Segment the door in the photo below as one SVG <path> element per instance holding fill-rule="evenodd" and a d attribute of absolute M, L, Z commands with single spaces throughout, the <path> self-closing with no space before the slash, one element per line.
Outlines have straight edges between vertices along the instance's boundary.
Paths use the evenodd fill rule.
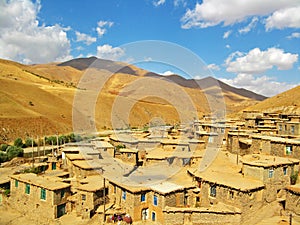
<path fill-rule="evenodd" d="M 142 209 L 142 213 L 141 211 L 142 216 L 142 220 L 148 220 L 149 216 L 149 210 L 147 207 L 146 209 Z"/>
<path fill-rule="evenodd" d="M 66 204 L 61 204 L 63 205 L 58 205 L 57 208 L 57 218 L 61 217 L 62 216 L 66 213 Z"/>

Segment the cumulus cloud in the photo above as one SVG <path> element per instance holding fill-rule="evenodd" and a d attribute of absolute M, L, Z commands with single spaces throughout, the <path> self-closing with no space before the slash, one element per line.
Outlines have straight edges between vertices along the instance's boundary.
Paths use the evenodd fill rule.
<path fill-rule="evenodd" d="M 95 42 L 96 42 L 97 39 L 96 38 L 86 34 L 78 32 L 77 30 L 76 33 L 76 41 L 79 42 L 83 42 L 87 45 L 89 45 Z"/>
<path fill-rule="evenodd" d="M 298 6 L 296 7 L 284 8 L 279 10 L 275 12 L 270 16 L 266 19 L 266 30 L 269 30 L 277 28 L 277 29 L 290 28 L 300 28 L 300 3 L 298 0 Z"/>
<path fill-rule="evenodd" d="M 194 9 L 188 9 L 184 15 L 181 19 L 183 29 L 189 29 L 194 27 L 203 28 L 214 26 L 221 24 L 225 26 L 231 25 L 239 22 L 244 21 L 250 17 L 259 16 L 268 16 L 273 13 L 274 17 L 271 18 L 269 23 L 271 27 L 276 26 L 271 22 L 275 20 L 276 11 L 281 11 L 279 10 L 295 7 L 299 7 L 299 0 L 263 0 L 265 1 L 257 0 L 250 0 L 246 1 L 236 0 L 203 0 L 202 4 L 197 2 Z M 296 13 L 289 15 L 294 18 L 298 17 L 299 13 Z M 290 18 L 288 21 L 291 22 Z M 275 21 L 280 21 L 279 19 Z"/>
<path fill-rule="evenodd" d="M 227 39 L 230 35 L 232 31 L 230 30 L 228 31 L 223 34 L 223 39 Z"/>
<path fill-rule="evenodd" d="M 21 62 L 22 63 L 44 63 L 54 61 L 62 61 L 71 59 L 70 50 L 70 43 L 66 31 L 70 28 L 65 28 L 56 24 L 52 26 L 40 25 L 38 19 L 37 14 L 39 13 L 41 6 L 40 2 L 33 3 L 29 0 L 19 1 L 15 0 L 9 1 L 0 1 L 0 58 L 3 58 Z"/>
<path fill-rule="evenodd" d="M 214 64 L 209 64 L 208 66 L 207 64 L 207 69 L 212 70 L 214 70 L 219 71 L 220 69 L 220 67 L 218 65 Z"/>
<path fill-rule="evenodd" d="M 289 39 L 298 38 L 300 38 L 300 33 L 299 32 L 295 32 L 290 35 L 286 37 Z"/>
<path fill-rule="evenodd" d="M 118 47 L 112 47 L 111 45 L 105 44 L 106 45 L 98 46 L 97 49 L 97 57 L 104 59 L 108 59 L 110 60 L 117 61 L 120 57 L 124 56 L 125 52 L 122 48 Z"/>
<path fill-rule="evenodd" d="M 110 21 L 100 21 L 96 24 L 98 25 L 96 29 L 97 32 L 99 37 L 101 37 L 107 32 L 107 28 L 108 28 L 112 27 L 114 23 Z"/>
<path fill-rule="evenodd" d="M 157 7 L 161 5 L 165 4 L 165 0 L 156 0 L 158 1 L 153 1 L 153 5 L 156 7 Z"/>
<path fill-rule="evenodd" d="M 181 5 L 184 7 L 188 6 L 187 5 L 187 0 L 174 0 L 174 6 L 177 7 Z"/>
<path fill-rule="evenodd" d="M 286 53 L 281 49 L 275 48 L 270 48 L 265 51 L 262 51 L 258 48 L 254 48 L 246 54 L 239 52 L 232 53 L 226 60 L 225 63 L 227 67 L 226 71 L 231 72 L 237 73 L 258 74 L 262 73 L 267 70 L 271 69 L 275 66 L 280 70 L 287 70 L 292 68 L 294 63 L 298 61 L 298 54 Z"/>
<path fill-rule="evenodd" d="M 231 47 L 228 43 L 225 47 L 225 48 L 230 49 Z"/>
<path fill-rule="evenodd" d="M 242 74 L 238 74 L 235 78 L 231 79 L 227 79 L 221 78 L 220 80 L 223 82 L 235 87 L 247 89 L 259 94 L 269 97 L 276 95 L 290 89 L 294 88 L 298 84 L 290 84 L 283 82 L 279 82 L 277 81 L 273 78 L 265 76 L 254 76 L 251 74 L 246 74 L 240 73 Z"/>
<path fill-rule="evenodd" d="M 255 28 L 256 25 L 258 21 L 258 19 L 259 18 L 255 17 L 253 18 L 252 19 L 252 20 L 246 27 L 239 29 L 239 33 L 242 34 L 248 33 L 250 31 L 254 28 Z"/>

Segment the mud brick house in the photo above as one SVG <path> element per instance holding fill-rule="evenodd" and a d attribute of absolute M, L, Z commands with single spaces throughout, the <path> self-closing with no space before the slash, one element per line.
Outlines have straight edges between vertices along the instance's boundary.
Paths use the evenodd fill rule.
<path fill-rule="evenodd" d="M 129 134 L 118 134 L 114 135 L 111 135 L 109 139 L 113 146 L 124 145 L 125 145 L 125 147 L 130 149 L 137 148 L 138 144 L 139 144 L 139 140 L 133 136 Z"/>
<path fill-rule="evenodd" d="M 277 123 L 278 134 L 280 135 L 293 136 L 300 136 L 300 116 L 298 115 L 289 115 L 285 116 L 287 117 L 286 119 L 282 119 L 281 121 Z"/>
<path fill-rule="evenodd" d="M 250 148 L 252 144 L 252 140 L 250 135 L 248 132 L 242 131 L 232 131 L 228 133 L 227 142 L 227 151 L 229 151 L 231 153 L 242 155 L 250 154 L 252 152 Z"/>
<path fill-rule="evenodd" d="M 300 215 L 300 184 L 295 184 L 297 185 L 293 185 L 286 187 L 286 210 L 296 214 L 296 215 Z"/>
<path fill-rule="evenodd" d="M 72 185 L 62 182 L 58 178 L 45 176 L 39 176 L 35 174 L 27 173 L 28 174 L 11 175 L 11 189 L 10 204 L 17 210 L 24 213 L 36 215 L 45 220 L 50 219 L 54 219 L 59 217 L 63 215 L 67 212 L 67 198 L 71 195 L 70 186 Z"/>
<path fill-rule="evenodd" d="M 274 201 L 278 197 L 277 194 L 281 191 L 287 186 L 290 185 L 290 177 L 295 171 L 299 171 L 299 160 L 297 159 L 278 157 L 265 155 L 255 154 L 253 155 L 248 155 L 243 157 L 242 160 L 243 165 L 242 168 L 242 172 L 245 178 L 253 178 L 258 180 L 262 182 L 265 186 L 266 191 L 264 196 L 265 202 L 270 202 Z"/>
<path fill-rule="evenodd" d="M 108 142 L 104 141 L 101 139 L 92 139 L 90 143 L 94 145 L 95 150 L 97 150 L 101 152 L 104 151 L 102 152 L 107 152 L 111 157 L 115 157 L 114 156 L 115 147 Z"/>
<path fill-rule="evenodd" d="M 76 191 L 76 194 L 71 198 L 74 200 L 75 210 L 78 216 L 82 216 L 82 218 L 87 219 L 94 215 L 99 206 L 109 203 L 109 199 L 107 195 L 108 193 L 108 189 L 105 184 L 104 178 L 100 175 L 93 175 L 79 181 L 79 186 L 75 187 Z"/>
<path fill-rule="evenodd" d="M 121 148 L 115 153 L 115 158 L 121 159 L 124 163 L 129 163 L 134 165 L 138 165 L 139 159 L 139 151 L 137 149 L 133 149 Z"/>
<path fill-rule="evenodd" d="M 264 185 L 262 181 L 257 180 L 244 177 L 238 173 L 226 173 L 211 171 L 206 171 L 201 173 L 197 171 L 195 172 L 190 172 L 195 179 L 198 183 L 199 193 L 196 197 L 196 206 L 200 207 L 209 207 L 220 204 L 224 204 L 228 207 L 234 207 L 239 209 L 233 211 L 235 212 L 237 211 L 241 213 L 240 222 L 246 221 L 250 219 L 264 203 L 263 200 L 264 189 Z"/>

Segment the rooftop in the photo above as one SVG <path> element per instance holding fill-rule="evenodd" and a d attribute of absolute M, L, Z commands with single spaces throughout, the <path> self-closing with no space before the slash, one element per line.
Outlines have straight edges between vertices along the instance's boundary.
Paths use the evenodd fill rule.
<path fill-rule="evenodd" d="M 38 175 L 31 173 L 28 173 L 24 174 L 12 175 L 11 178 L 30 184 L 40 187 L 50 190 L 57 190 L 66 188 L 71 186 L 72 185 L 60 181 L 60 179 L 53 177 Z"/>
<path fill-rule="evenodd" d="M 293 164 L 299 164 L 300 161 L 298 159 L 288 158 L 274 156 L 255 154 L 251 155 L 246 155 L 242 157 L 242 160 L 243 164 L 248 165 L 260 167 L 269 167 L 286 165 Z"/>

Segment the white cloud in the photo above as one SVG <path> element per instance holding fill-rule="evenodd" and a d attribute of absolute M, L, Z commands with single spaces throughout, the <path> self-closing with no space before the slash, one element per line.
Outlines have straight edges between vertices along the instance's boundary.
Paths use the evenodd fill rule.
<path fill-rule="evenodd" d="M 231 47 L 228 43 L 225 47 L 225 48 L 230 49 Z"/>
<path fill-rule="evenodd" d="M 174 5 L 175 7 L 179 7 L 181 5 L 184 7 L 188 6 L 187 5 L 187 1 L 185 0 L 174 0 Z"/>
<path fill-rule="evenodd" d="M 254 28 L 255 28 L 256 25 L 258 21 L 258 18 L 257 17 L 253 17 L 252 20 L 246 27 L 239 29 L 239 33 L 242 34 L 248 33 L 250 31 Z"/>
<path fill-rule="evenodd" d="M 160 75 L 167 76 L 174 75 L 175 73 L 171 71 L 166 71 L 162 73 L 160 73 Z"/>
<path fill-rule="evenodd" d="M 278 94 L 297 86 L 297 84 L 290 84 L 283 82 L 279 82 L 272 78 L 265 76 L 261 76 L 257 77 L 250 74 L 241 74 L 243 73 L 239 74 L 235 78 L 231 79 L 219 79 L 223 82 L 235 87 L 242 88 L 249 90 L 262 95 L 270 97 Z"/>
<path fill-rule="evenodd" d="M 230 30 L 228 31 L 223 34 L 223 39 L 227 39 L 230 35 L 232 31 Z"/>
<path fill-rule="evenodd" d="M 114 23 L 110 21 L 100 21 L 97 23 L 98 27 L 96 29 L 97 32 L 99 37 L 101 37 L 107 32 L 107 28 L 108 28 L 112 27 Z"/>
<path fill-rule="evenodd" d="M 300 3 L 298 0 L 298 5 L 297 7 L 293 7 L 285 8 L 279 10 L 275 12 L 270 16 L 266 19 L 266 30 L 270 30 L 275 28 L 279 29 L 288 28 L 300 28 Z"/>
<path fill-rule="evenodd" d="M 40 2 L 38 0 L 35 4 L 28 0 L 18 1 L 16 0 L 6 1 L 0 0 L 0 58 L 3 58 L 21 62 L 22 63 L 43 63 L 55 61 L 62 61 L 71 59 L 70 50 L 70 43 L 66 31 L 70 28 L 64 28 L 57 24 L 52 26 L 40 25 L 38 19 L 37 15 L 40 10 L 41 6 Z"/>
<path fill-rule="evenodd" d="M 96 38 L 83 33 L 81 33 L 77 31 L 76 32 L 76 41 L 79 42 L 83 42 L 87 45 L 89 45 L 95 42 L 96 42 L 97 39 Z"/>
<path fill-rule="evenodd" d="M 286 37 L 289 39 L 298 38 L 300 38 L 300 33 L 299 32 L 295 32 L 290 35 Z"/>
<path fill-rule="evenodd" d="M 239 22 L 244 21 L 250 17 L 257 16 L 267 16 L 279 10 L 280 10 L 297 6 L 299 7 L 299 0 L 263 0 L 265 1 L 257 0 L 250 0 L 246 1 L 236 0 L 203 0 L 202 4 L 197 2 L 194 9 L 188 9 L 185 14 L 181 19 L 182 24 L 182 28 L 189 29 L 195 27 L 204 28 L 220 24 L 224 24 L 226 26 L 234 24 Z"/>
<path fill-rule="evenodd" d="M 257 74 L 261 73 L 267 70 L 271 69 L 275 66 L 280 70 L 287 70 L 292 68 L 294 63 L 298 61 L 298 54 L 284 53 L 283 49 L 274 48 L 270 48 L 265 51 L 261 51 L 259 48 L 255 48 L 251 50 L 246 54 L 240 52 L 236 52 L 232 54 L 227 58 L 225 62 L 227 67 L 227 71 L 230 72 L 240 73 Z"/>
<path fill-rule="evenodd" d="M 214 64 L 209 64 L 208 66 L 207 64 L 207 69 L 214 70 L 215 70 L 219 71 L 220 69 L 220 67 L 218 65 Z"/>
<path fill-rule="evenodd" d="M 157 7 L 161 5 L 165 4 L 165 0 L 156 0 L 158 1 L 153 1 L 153 5 L 156 7 Z"/>
<path fill-rule="evenodd" d="M 115 61 L 119 59 L 120 57 L 124 56 L 125 52 L 122 48 L 118 47 L 112 47 L 111 45 L 105 44 L 106 45 L 98 46 L 97 49 L 97 57 L 104 59 L 107 59 Z"/>

